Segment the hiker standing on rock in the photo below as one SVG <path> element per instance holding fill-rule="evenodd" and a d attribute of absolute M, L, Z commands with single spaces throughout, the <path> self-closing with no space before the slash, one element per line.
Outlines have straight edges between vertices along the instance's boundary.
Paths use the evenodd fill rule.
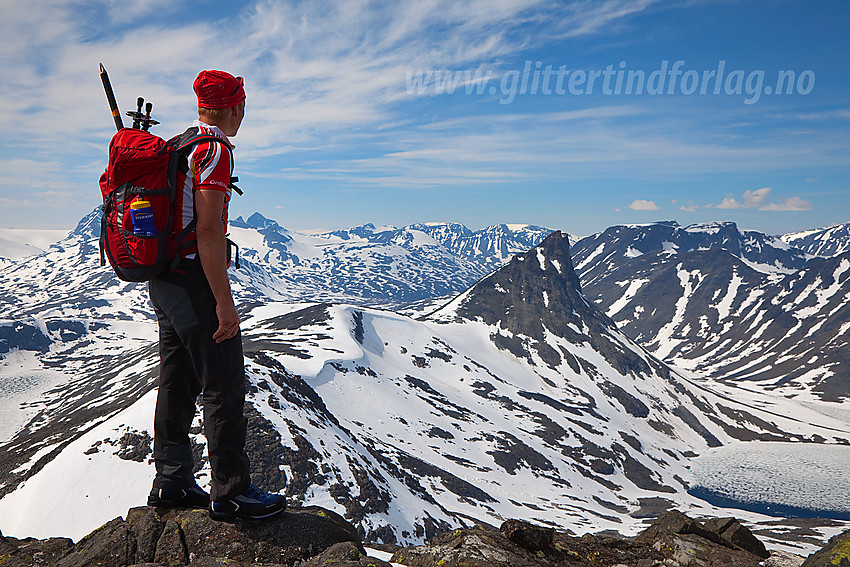
<path fill-rule="evenodd" d="M 148 500 L 149 506 L 208 508 L 214 519 L 243 518 L 259 519 L 273 516 L 285 509 L 285 497 L 264 492 L 250 483 L 249 461 L 245 451 L 247 421 L 243 413 L 246 388 L 239 318 L 227 274 L 229 250 L 226 235 L 234 148 L 227 137 L 236 135 L 244 117 L 246 98 L 242 79 L 221 71 L 202 71 L 194 81 L 199 117 L 192 126 L 199 134 L 212 134 L 221 140 L 200 141 L 188 156 L 188 168 L 178 172 L 172 232 L 187 231 L 178 264 L 150 281 L 149 292 L 159 324 L 160 376 L 154 423 L 154 459 L 157 473 Z M 189 437 L 198 395 L 202 395 L 204 428 L 211 468 L 211 494 L 207 494 L 193 479 L 194 462 Z"/>

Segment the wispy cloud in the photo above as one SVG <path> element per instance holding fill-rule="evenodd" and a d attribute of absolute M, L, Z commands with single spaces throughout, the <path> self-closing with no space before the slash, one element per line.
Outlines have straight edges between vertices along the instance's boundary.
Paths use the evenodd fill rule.
<path fill-rule="evenodd" d="M 594 34 L 606 29 L 610 30 L 611 26 L 622 25 L 623 20 L 633 15 L 644 11 L 651 6 L 658 3 L 658 0 L 606 0 L 601 2 L 586 2 L 580 1 L 570 2 L 560 8 L 562 19 L 560 36 L 566 38 Z"/>
<path fill-rule="evenodd" d="M 816 121 L 848 120 L 850 120 L 850 109 L 844 108 L 846 109 L 839 109 L 805 113 L 796 113 L 795 118 L 799 120 Z"/>

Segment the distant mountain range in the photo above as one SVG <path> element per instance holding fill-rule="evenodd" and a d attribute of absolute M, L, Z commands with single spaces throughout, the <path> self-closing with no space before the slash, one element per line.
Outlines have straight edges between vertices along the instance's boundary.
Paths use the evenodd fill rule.
<path fill-rule="evenodd" d="M 850 239 L 847 225 L 797 236 L 777 238 L 751 231 L 740 231 L 734 223 L 715 223 L 681 227 L 674 222 L 638 226 L 618 226 L 579 241 L 572 252 L 585 293 L 627 334 L 660 358 L 700 375 L 731 382 L 748 382 L 783 395 L 836 401 L 850 397 L 850 358 L 847 354 L 850 337 Z M 838 255 L 823 257 L 816 256 L 833 249 Z"/>
<path fill-rule="evenodd" d="M 417 224 L 401 228 L 368 225 L 311 236 L 291 232 L 257 213 L 244 221 L 240 218 L 231 224 L 231 236 L 247 248 L 242 255 L 249 269 L 262 266 L 262 274 L 249 271 L 234 272 L 234 276 L 245 286 L 243 293 L 258 298 L 272 297 L 311 301 L 339 301 L 367 305 L 397 306 L 457 292 L 498 267 L 514 254 L 529 249 L 550 233 L 550 229 L 528 225 L 496 225 L 475 232 L 459 224 L 447 223 Z"/>
<path fill-rule="evenodd" d="M 632 532 L 642 516 L 670 506 L 709 513 L 712 507 L 688 493 L 689 459 L 733 440 L 850 443 L 848 423 L 770 392 L 812 403 L 846 398 L 840 346 L 850 321 L 842 304 L 848 254 L 819 258 L 780 239 L 740 230 L 730 223 L 681 227 L 673 223 L 617 227 L 579 241 L 542 227 L 502 225 L 475 232 L 457 224 L 423 224 L 400 228 L 361 227 L 311 237 L 291 232 L 258 215 L 234 221 L 231 236 L 240 243 L 243 268 L 232 273 L 241 311 L 249 390 L 250 453 L 255 481 L 298 502 L 336 509 L 373 541 L 416 542 L 445 529 L 511 517 L 583 531 L 610 529 Z M 10 536 L 80 536 L 143 501 L 151 483 L 151 421 L 156 371 L 156 329 L 143 285 L 122 283 L 97 262 L 97 211 L 43 254 L 2 265 L 0 343 L 4 382 L 51 370 L 65 377 L 24 408 L 32 417 L 0 449 L 0 530 Z M 193 431 L 202 485 L 210 479 L 200 424 Z M 733 396 L 716 380 L 732 378 L 753 386 Z M 684 376 L 661 359 L 685 366 L 694 376 Z M 413 317 L 388 309 L 414 304 Z M 798 374 L 778 375 L 781 363 Z M 735 369 L 738 375 L 718 375 L 722 368 Z"/>

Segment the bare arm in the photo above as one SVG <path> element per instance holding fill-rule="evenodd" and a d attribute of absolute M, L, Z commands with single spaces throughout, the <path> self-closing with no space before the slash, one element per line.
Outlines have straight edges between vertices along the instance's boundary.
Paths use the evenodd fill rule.
<path fill-rule="evenodd" d="M 197 235 L 198 253 L 203 269 L 216 301 L 216 310 L 219 326 L 212 337 L 217 343 L 234 337 L 238 333 L 240 320 L 234 302 L 227 272 L 226 239 L 221 219 L 225 202 L 225 194 L 215 190 L 198 190 L 195 194 L 195 206 L 197 217 L 196 231 Z"/>

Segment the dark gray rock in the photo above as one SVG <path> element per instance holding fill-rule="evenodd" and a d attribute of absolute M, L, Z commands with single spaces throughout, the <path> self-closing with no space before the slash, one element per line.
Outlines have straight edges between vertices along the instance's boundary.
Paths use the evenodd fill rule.
<path fill-rule="evenodd" d="M 93 566 L 168 567 L 389 567 L 389 563 L 367 555 L 353 526 L 336 514 L 318 507 L 294 509 L 276 518 L 260 522 L 237 521 L 230 523 L 212 521 L 203 510 L 164 510 L 142 507 L 129 510 L 126 521 L 117 517 L 74 545 L 69 539 L 21 540 L 0 536 L 0 566 L 83 567 Z M 639 567 L 747 567 L 789 565 L 785 563 L 762 563 L 762 557 L 738 547 L 753 535 L 734 518 L 711 519 L 704 524 L 677 511 L 667 512 L 636 538 L 605 534 L 576 537 L 556 529 L 518 520 L 508 520 L 498 529 L 484 525 L 445 532 L 432 538 L 427 544 L 396 549 L 391 561 L 411 567 L 610 567 L 624 565 Z M 802 567 L 850 567 L 850 530 L 833 538 L 823 550 L 811 556 Z"/>
<path fill-rule="evenodd" d="M 0 532 L 0 564 L 4 567 L 44 567 L 51 566 L 73 546 L 73 542 L 66 538 L 53 538 L 42 540 L 31 538 L 20 539 L 4 536 Z"/>
<path fill-rule="evenodd" d="M 303 567 L 391 567 L 389 563 L 366 555 L 361 547 L 353 542 L 342 542 L 332 546 L 319 555 L 306 561 Z"/>
<path fill-rule="evenodd" d="M 654 523 L 635 538 L 637 542 L 648 543 L 655 549 L 661 551 L 667 558 L 687 565 L 687 558 L 692 558 L 692 565 L 717 566 L 733 564 L 742 566 L 749 565 L 757 565 L 769 555 L 763 544 L 754 537 L 750 531 L 733 518 L 711 519 L 707 525 L 690 518 L 675 509 L 662 515 Z"/>
<path fill-rule="evenodd" d="M 407 547 L 396 552 L 390 561 L 413 567 L 458 567 L 466 565 L 485 565 L 489 567 L 534 567 L 542 565 L 541 560 L 532 552 L 507 539 L 502 533 L 481 527 L 477 527 L 470 529 L 459 529 L 438 536 L 426 545 Z"/>
<path fill-rule="evenodd" d="M 646 529 L 636 537 L 636 541 L 642 541 L 651 542 L 656 540 L 663 536 L 673 534 L 688 534 L 707 535 L 711 533 L 704 529 L 699 522 L 688 517 L 684 514 L 677 510 L 672 510 L 663 514 L 659 517 Z M 719 537 L 713 537 L 714 541 L 719 541 Z"/>
<path fill-rule="evenodd" d="M 648 528 L 636 537 L 636 541 L 655 541 L 667 536 L 692 534 L 716 544 L 732 549 L 745 551 L 763 559 L 770 557 L 763 543 L 756 538 L 749 529 L 744 526 L 735 518 L 712 518 L 703 523 L 688 517 L 677 510 L 673 510 L 662 515 Z"/>
<path fill-rule="evenodd" d="M 654 541 L 651 547 L 664 555 L 664 565 L 688 567 L 759 567 L 762 562 L 761 558 L 746 551 L 735 549 L 711 542 L 695 534 L 667 534 Z"/>
<path fill-rule="evenodd" d="M 752 532 L 735 518 L 730 517 L 728 518 L 713 518 L 706 520 L 703 524 L 706 529 L 717 534 L 725 541 L 733 545 L 737 548 L 747 551 L 764 559 L 768 558 L 770 554 L 766 549 L 763 543 L 754 536 Z"/>
<path fill-rule="evenodd" d="M 122 567 L 129 564 L 135 563 L 135 546 L 129 526 L 121 517 L 112 520 L 96 530 L 78 542 L 69 553 L 55 563 L 55 567 Z"/>
<path fill-rule="evenodd" d="M 127 520 L 116 518 L 73 545 L 69 540 L 25 540 L 21 542 L 0 536 L 0 551 L 9 558 L 6 562 L 0 561 L 3 566 L 38 565 L 57 567 L 123 567 L 129 565 L 165 565 L 169 567 L 190 565 L 196 567 L 221 566 L 295 566 L 343 542 L 346 561 L 358 561 L 366 556 L 356 529 L 339 515 L 318 507 L 311 507 L 289 510 L 277 517 L 263 521 L 218 522 L 211 519 L 205 510 L 174 509 L 170 510 L 141 507 L 132 509 L 127 513 Z M 35 552 L 49 558 L 43 562 L 34 562 Z M 349 563 L 353 565 L 384 565 L 371 558 L 372 563 Z M 317 566 L 330 564 L 328 555 L 324 561 L 311 564 Z"/>
<path fill-rule="evenodd" d="M 555 529 L 537 526 L 520 520 L 508 520 L 501 525 L 500 532 L 511 541 L 523 547 L 532 551 L 544 551 L 552 549 Z"/>
<path fill-rule="evenodd" d="M 26 323 L 22 321 L 11 321 L 0 324 L 0 354 L 6 353 L 13 349 L 17 349 L 42 353 L 46 353 L 49 349 L 52 342 L 50 338 L 44 335 L 36 323 Z"/>

